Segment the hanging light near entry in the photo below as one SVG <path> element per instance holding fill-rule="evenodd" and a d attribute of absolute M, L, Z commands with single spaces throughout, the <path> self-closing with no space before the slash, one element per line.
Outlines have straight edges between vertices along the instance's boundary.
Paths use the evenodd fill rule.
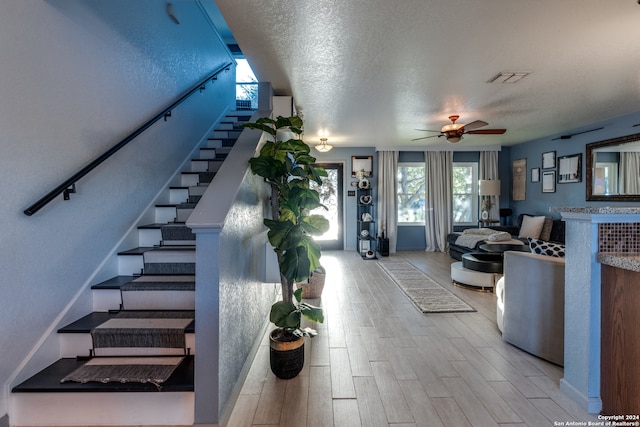
<path fill-rule="evenodd" d="M 317 151 L 325 153 L 329 151 L 334 147 L 326 142 L 329 140 L 326 138 L 320 138 L 321 143 L 320 144 L 315 146 L 315 148 Z"/>

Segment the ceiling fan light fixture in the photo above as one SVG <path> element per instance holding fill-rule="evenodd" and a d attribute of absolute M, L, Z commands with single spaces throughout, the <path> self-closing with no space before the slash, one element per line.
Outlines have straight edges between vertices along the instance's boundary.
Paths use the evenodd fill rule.
<path fill-rule="evenodd" d="M 330 151 L 333 147 L 332 145 L 328 144 L 327 143 L 328 138 L 320 138 L 321 143 L 315 146 L 315 148 L 317 151 L 325 153 L 326 152 Z"/>
<path fill-rule="evenodd" d="M 448 136 L 447 138 L 447 142 L 450 143 L 455 143 L 459 142 L 462 138 L 461 136 Z"/>
<path fill-rule="evenodd" d="M 464 124 L 452 123 L 450 124 L 445 125 L 441 128 L 441 132 L 444 133 L 453 132 L 457 131 L 461 128 L 464 127 Z"/>

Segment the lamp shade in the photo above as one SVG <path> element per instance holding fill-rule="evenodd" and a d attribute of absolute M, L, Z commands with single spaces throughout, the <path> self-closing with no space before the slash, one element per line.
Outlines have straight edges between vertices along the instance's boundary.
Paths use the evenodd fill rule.
<path fill-rule="evenodd" d="M 501 183 L 500 180 L 479 180 L 479 194 L 482 196 L 500 196 L 500 187 Z"/>

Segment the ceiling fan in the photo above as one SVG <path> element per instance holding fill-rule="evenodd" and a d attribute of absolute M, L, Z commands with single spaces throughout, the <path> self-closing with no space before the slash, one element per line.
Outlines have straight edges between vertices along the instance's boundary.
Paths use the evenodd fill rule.
<path fill-rule="evenodd" d="M 460 116 L 458 115 L 453 115 L 448 117 L 452 123 L 443 126 L 440 131 L 417 129 L 418 131 L 437 132 L 440 134 L 413 139 L 410 141 L 415 141 L 435 137 L 446 137 L 447 142 L 452 143 L 456 143 L 463 139 L 463 134 L 504 134 L 507 129 L 486 129 L 476 130 L 489 124 L 483 121 L 477 120 L 467 124 L 456 123 Z"/>

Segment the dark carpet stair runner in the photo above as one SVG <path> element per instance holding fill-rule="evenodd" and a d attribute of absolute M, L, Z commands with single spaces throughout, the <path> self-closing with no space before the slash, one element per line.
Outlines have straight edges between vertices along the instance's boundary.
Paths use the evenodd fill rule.
<path fill-rule="evenodd" d="M 146 310 L 137 309 L 127 296 L 139 294 L 138 301 L 153 300 L 149 295 L 161 293 L 195 293 L 195 236 L 183 222 L 175 220 L 165 224 L 150 224 L 139 228 L 146 229 L 160 228 L 162 239 L 159 246 L 152 248 L 135 248 L 119 253 L 144 256 L 144 268 L 140 275 L 128 276 L 118 276 L 93 286 L 92 289 L 119 289 L 122 296 L 120 311 L 92 313 L 60 330 L 59 333 L 90 331 L 94 347 L 92 354 L 99 354 L 107 350 L 108 356 L 79 356 L 75 359 L 61 359 L 14 388 L 12 392 L 68 391 L 193 391 L 193 359 L 185 340 L 185 330 L 193 332 L 194 310 L 168 306 Z M 189 197 L 182 203 L 176 204 L 176 212 L 193 210 L 208 185 L 213 180 L 220 165 L 227 155 L 241 131 L 240 123 L 235 123 L 227 138 L 210 138 L 207 143 L 216 145 L 214 158 L 208 162 L 210 167 L 216 169 L 203 172 L 184 172 L 197 175 L 197 185 L 188 187 Z M 250 120 L 250 114 L 237 117 L 240 122 Z M 143 348 L 146 354 L 131 350 Z M 187 297 L 187 305 L 193 305 Z M 111 355 L 114 351 L 121 354 Z"/>

